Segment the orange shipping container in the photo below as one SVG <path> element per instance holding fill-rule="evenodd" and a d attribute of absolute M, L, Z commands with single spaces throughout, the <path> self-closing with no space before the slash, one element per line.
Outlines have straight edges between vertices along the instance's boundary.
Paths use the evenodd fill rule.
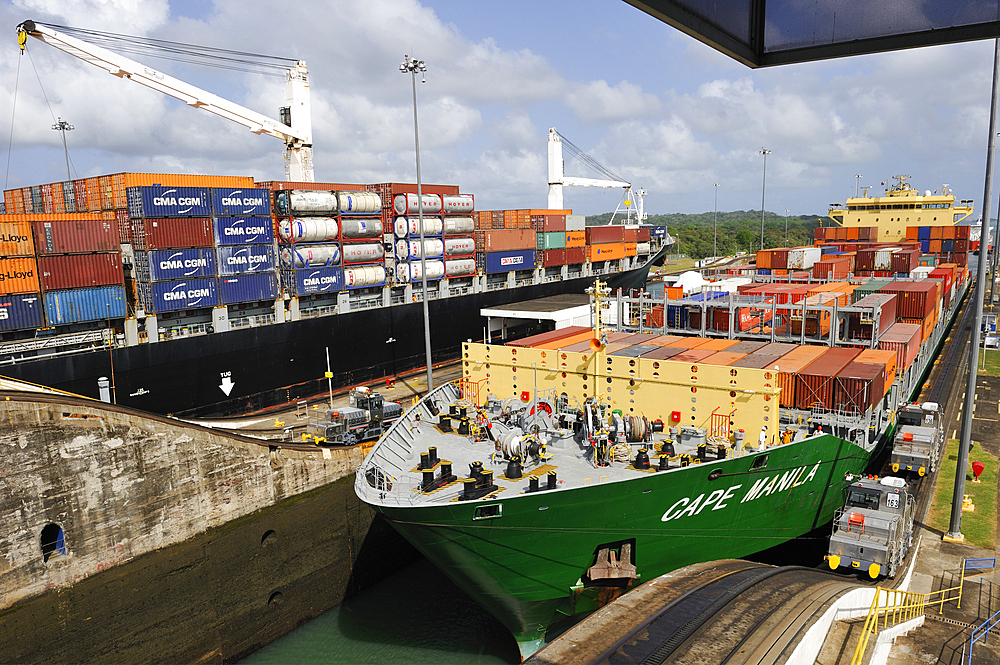
<path fill-rule="evenodd" d="M 52 183 L 53 207 L 53 212 L 57 214 L 66 212 L 66 208 L 63 193 L 63 182 Z"/>
<path fill-rule="evenodd" d="M 623 242 L 619 243 L 604 243 L 596 245 L 591 245 L 587 247 L 589 261 L 593 263 L 611 260 L 623 259 L 627 257 L 626 248 L 626 243 Z"/>
<path fill-rule="evenodd" d="M 778 377 L 777 384 L 781 391 L 779 401 L 781 406 L 791 408 L 795 406 L 795 394 L 796 374 L 825 352 L 827 347 L 806 345 L 800 346 L 776 360 L 774 364 L 778 369 Z"/>
<path fill-rule="evenodd" d="M 25 221 L 15 222 L 1 221 L 0 226 L 0 257 L 31 256 L 35 255 L 31 224 Z M 0 218 L 5 220 L 7 215 Z"/>
<path fill-rule="evenodd" d="M 37 263 L 35 258 L 14 258 L 0 259 L 0 292 L 8 294 L 37 293 L 40 291 Z"/>
<path fill-rule="evenodd" d="M 731 365 L 731 364 L 749 355 L 744 353 L 738 353 L 726 351 L 720 351 L 702 360 L 702 364 L 725 366 Z"/>
<path fill-rule="evenodd" d="M 99 212 L 101 209 L 101 198 L 99 184 L 99 178 L 95 177 L 85 178 L 85 183 L 87 195 L 88 211 Z"/>
<path fill-rule="evenodd" d="M 897 359 L 898 353 L 894 350 L 886 350 L 866 349 L 855 358 L 854 362 L 879 365 L 885 367 L 885 386 L 882 395 L 887 394 L 895 381 L 897 366 Z"/>
<path fill-rule="evenodd" d="M 570 231 L 566 233 L 566 248 L 575 247 L 583 247 L 586 245 L 585 238 L 585 231 Z"/>
<path fill-rule="evenodd" d="M 625 242 L 625 253 L 627 257 L 632 257 L 637 256 L 637 242 Z"/>
<path fill-rule="evenodd" d="M 698 346 L 698 350 L 711 350 L 715 352 L 720 352 L 739 343 L 741 340 L 732 340 L 717 338 L 712 338 L 705 343 Z"/>

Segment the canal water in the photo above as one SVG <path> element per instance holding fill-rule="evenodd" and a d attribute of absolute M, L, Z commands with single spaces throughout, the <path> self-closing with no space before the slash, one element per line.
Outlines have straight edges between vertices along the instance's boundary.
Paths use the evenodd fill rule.
<path fill-rule="evenodd" d="M 371 587 L 242 660 L 240 665 L 394 665 L 398 664 L 433 665 L 496 665 L 520 662 L 519 651 L 510 633 L 493 617 L 443 575 L 426 559 L 422 559 Z"/>

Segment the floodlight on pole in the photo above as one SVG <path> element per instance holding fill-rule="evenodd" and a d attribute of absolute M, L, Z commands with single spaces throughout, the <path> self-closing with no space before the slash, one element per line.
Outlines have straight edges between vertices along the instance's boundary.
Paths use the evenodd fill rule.
<path fill-rule="evenodd" d="M 762 187 L 761 224 L 760 249 L 764 251 L 764 206 L 766 182 L 766 159 L 768 154 L 771 154 L 771 150 L 762 147 L 759 152 L 763 157 Z"/>
<path fill-rule="evenodd" d="M 425 76 L 426 68 L 424 61 L 413 58 L 406 54 L 399 68 L 400 72 L 411 75 L 413 102 L 414 134 L 415 142 L 417 190 L 417 204 L 419 228 L 423 316 L 425 343 L 425 355 L 428 393 L 433 389 L 432 360 L 429 312 L 427 290 L 427 279 L 425 237 L 419 143 L 416 86 L 416 73 L 421 73 L 422 83 L 426 82 Z"/>
<path fill-rule="evenodd" d="M 64 146 L 64 150 L 67 172 L 67 180 L 72 180 L 68 156 L 68 151 L 66 139 L 66 132 L 75 129 L 73 125 L 59 117 L 58 116 L 58 121 L 52 125 L 52 129 L 61 132 L 62 139 Z"/>
<path fill-rule="evenodd" d="M 859 195 L 859 188 L 860 180 L 863 176 L 861 174 L 857 174 L 855 175 L 856 181 L 856 199 Z"/>

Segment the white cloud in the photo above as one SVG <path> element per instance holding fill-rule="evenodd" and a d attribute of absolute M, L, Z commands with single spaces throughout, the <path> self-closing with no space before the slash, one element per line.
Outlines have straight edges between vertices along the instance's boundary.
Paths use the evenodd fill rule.
<path fill-rule="evenodd" d="M 589 123 L 602 123 L 619 121 L 628 119 L 649 117 L 661 110 L 661 102 L 655 95 L 643 92 L 640 86 L 624 80 L 611 87 L 604 79 L 575 86 L 566 96 L 567 104 L 582 121 Z"/>

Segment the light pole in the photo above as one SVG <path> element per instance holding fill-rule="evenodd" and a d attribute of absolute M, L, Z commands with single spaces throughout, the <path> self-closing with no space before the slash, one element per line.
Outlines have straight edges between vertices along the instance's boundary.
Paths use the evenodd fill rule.
<path fill-rule="evenodd" d="M 789 209 L 784 209 L 785 215 L 785 246 L 788 247 L 788 217 Z"/>
<path fill-rule="evenodd" d="M 68 151 L 66 139 L 66 132 L 75 129 L 73 125 L 59 117 L 57 123 L 52 125 L 52 129 L 61 132 L 62 139 L 64 146 L 64 150 L 66 162 L 67 174 L 67 180 L 71 180 L 70 169 L 68 155 Z"/>
<path fill-rule="evenodd" d="M 760 249 L 764 250 L 764 205 L 766 181 L 766 156 L 773 151 L 762 147 L 758 154 L 763 155 L 762 189 L 761 220 L 761 226 Z"/>
<path fill-rule="evenodd" d="M 860 180 L 863 176 L 861 174 L 857 174 L 855 175 L 856 181 L 856 199 L 859 195 L 859 186 Z"/>
<path fill-rule="evenodd" d="M 718 191 L 719 183 L 714 183 L 715 195 L 715 204 L 714 227 L 713 255 L 714 259 L 718 257 L 717 248 L 717 228 L 718 206 Z"/>
<path fill-rule="evenodd" d="M 427 71 L 424 61 L 404 55 L 404 59 L 399 68 L 401 73 L 407 73 L 411 74 L 413 100 L 414 133 L 415 140 L 418 218 L 420 233 L 420 252 L 423 314 L 427 381 L 427 392 L 433 391 L 432 361 L 430 327 L 427 288 L 427 275 L 425 253 L 425 241 L 419 143 L 416 88 L 416 73 L 420 72 L 422 76 L 422 83 L 426 81 L 422 74 Z"/>

